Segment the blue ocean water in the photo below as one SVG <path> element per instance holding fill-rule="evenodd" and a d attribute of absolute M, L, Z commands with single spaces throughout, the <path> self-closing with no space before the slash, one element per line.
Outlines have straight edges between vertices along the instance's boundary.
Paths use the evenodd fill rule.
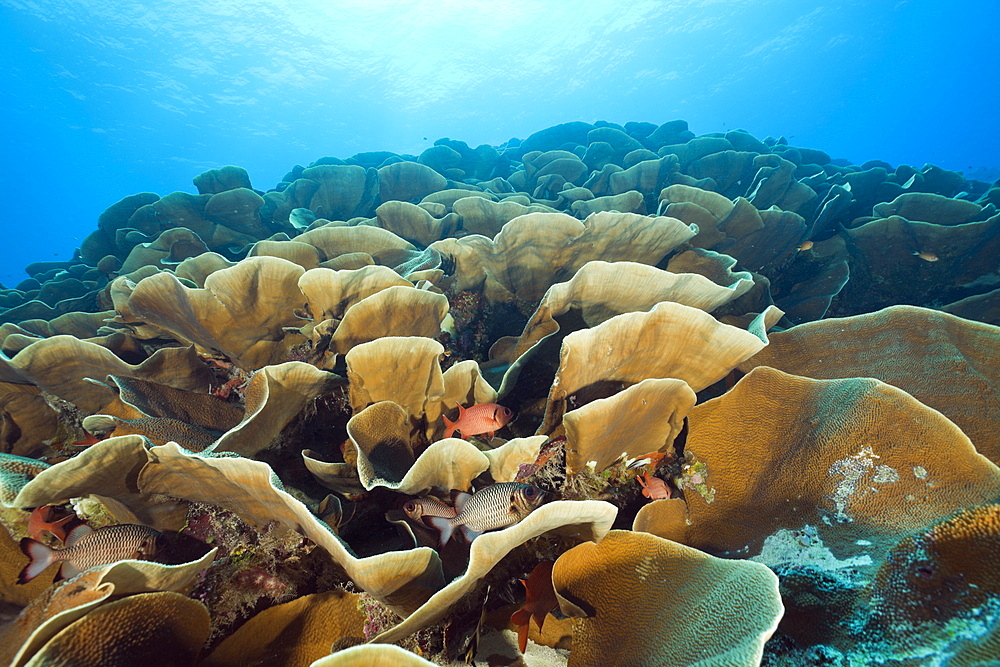
<path fill-rule="evenodd" d="M 1000 53 L 993 33 L 1000 20 L 997 0 L 970 0 L 959 5 L 931 0 L 818 1 L 786 0 L 582 2 L 557 0 L 320 1 L 106 2 L 95 0 L 0 0 L 0 171 L 5 190 L 0 251 L 0 283 L 16 285 L 29 262 L 68 259 L 107 206 L 134 192 L 194 191 L 192 176 L 227 163 L 246 167 L 257 190 L 270 189 L 292 167 L 328 155 L 342 157 L 373 149 L 416 154 L 441 137 L 495 144 L 570 120 L 655 123 L 684 118 L 696 134 L 742 128 L 758 137 L 779 136 L 859 164 L 870 159 L 919 166 L 930 163 L 988 181 L 1000 176 L 995 129 Z"/>

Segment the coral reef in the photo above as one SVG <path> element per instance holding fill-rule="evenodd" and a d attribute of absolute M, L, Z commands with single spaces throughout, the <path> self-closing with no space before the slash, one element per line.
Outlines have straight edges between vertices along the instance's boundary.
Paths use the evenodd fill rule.
<path fill-rule="evenodd" d="M 0 657 L 14 664 L 105 664 L 168 658 L 174 664 L 226 665 L 262 660 L 289 665 L 511 663 L 550 646 L 547 659 L 571 664 L 932 664 L 930 656 L 972 665 L 996 656 L 1000 595 L 996 584 L 1000 446 L 997 440 L 997 188 L 930 166 L 846 165 L 817 150 L 737 131 L 695 137 L 682 120 L 661 124 L 566 123 L 497 149 L 443 138 L 418 156 L 371 152 L 296 167 L 270 192 L 255 191 L 245 170 L 230 165 L 194 177 L 197 193 L 135 194 L 108 207 L 72 261 L 31 265 L 28 281 L 0 292 L 0 598 L 4 604 Z M 133 522 L 165 533 L 156 562 L 128 559 L 88 570 L 67 582 L 15 585 L 30 509 L 47 505 L 69 507 L 95 527 Z M 546 500 L 510 526 L 445 542 L 414 505 L 457 514 L 469 493 L 530 483 Z M 459 412 L 483 403 L 504 406 L 504 418 L 464 439 L 442 437 Z M 526 604 L 522 579 L 548 563 L 559 615 L 540 624 L 553 604 Z"/>

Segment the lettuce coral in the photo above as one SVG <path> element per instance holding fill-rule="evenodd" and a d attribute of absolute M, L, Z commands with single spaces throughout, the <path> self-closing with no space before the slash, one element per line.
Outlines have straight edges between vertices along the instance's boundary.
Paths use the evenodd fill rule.
<path fill-rule="evenodd" d="M 569 664 L 698 661 L 708 664 L 792 664 L 825 656 L 862 662 L 947 651 L 969 664 L 996 638 L 995 504 L 1000 494 L 996 436 L 995 240 L 997 189 L 930 166 L 843 165 L 820 151 L 735 131 L 696 137 L 682 120 L 661 124 L 566 123 L 499 149 L 444 139 L 417 156 L 370 152 L 295 168 L 269 193 L 253 190 L 247 172 L 232 165 L 196 176 L 197 193 L 136 194 L 108 207 L 74 261 L 29 266 L 30 280 L 0 294 L 0 518 L 11 535 L 23 535 L 28 509 L 55 502 L 96 509 L 108 521 L 149 524 L 188 546 L 186 565 L 125 561 L 80 575 L 75 588 L 0 585 L 4 600 L 24 610 L 2 633 L 9 660 L 85 660 L 79 647 L 114 623 L 133 629 L 137 613 L 158 616 L 136 644 L 100 645 L 103 658 L 154 656 L 170 634 L 179 660 L 219 664 L 278 654 L 289 664 L 426 664 L 475 655 L 480 637 L 499 638 L 523 592 L 519 582 L 541 561 L 555 561 L 553 580 L 572 635 Z M 517 524 L 441 548 L 431 528 L 401 509 L 417 497 L 448 504 L 495 482 L 534 484 L 549 500 Z M 443 439 L 445 415 L 480 403 L 498 403 L 516 414 L 493 438 Z M 635 478 L 661 480 L 670 497 L 649 502 Z M 13 540 L 4 540 L 9 571 L 21 569 Z M 926 618 L 927 608 L 947 611 L 943 625 Z M 976 323 L 935 309 L 976 316 Z"/>

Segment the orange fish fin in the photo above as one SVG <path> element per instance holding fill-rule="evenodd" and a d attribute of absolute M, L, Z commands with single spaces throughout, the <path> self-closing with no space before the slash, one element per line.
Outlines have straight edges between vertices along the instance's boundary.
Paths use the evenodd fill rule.
<path fill-rule="evenodd" d="M 513 613 L 510 618 L 510 622 L 517 627 L 519 649 L 522 654 L 526 651 L 531 616 L 527 609 L 521 608 Z M 525 580 L 520 580 L 524 584 Z"/>
<path fill-rule="evenodd" d="M 450 438 L 453 434 L 456 429 L 457 422 L 453 422 L 449 420 L 447 416 L 441 416 L 444 422 L 445 428 L 443 438 Z"/>
<path fill-rule="evenodd" d="M 528 621 L 523 624 L 518 624 L 518 643 L 519 649 L 522 654 L 526 651 L 528 638 L 529 628 Z"/>
<path fill-rule="evenodd" d="M 642 495 L 648 497 L 649 497 L 648 474 L 644 472 L 642 475 L 637 475 L 636 479 L 642 488 Z"/>
<path fill-rule="evenodd" d="M 531 616 L 537 622 L 539 632 L 543 631 L 542 630 L 544 621 L 548 614 L 550 610 L 543 612 L 537 612 Z"/>
<path fill-rule="evenodd" d="M 450 420 L 445 416 L 441 416 L 446 426 L 443 438 L 452 437 L 455 431 L 461 432 L 463 440 L 465 438 L 465 434 L 460 425 L 466 410 L 463 406 L 459 405 L 458 406 L 459 413 L 454 422 Z"/>
<path fill-rule="evenodd" d="M 526 610 L 522 608 L 514 612 L 511 616 L 510 620 L 512 624 L 517 625 L 526 625 L 530 619 L 530 614 Z"/>
<path fill-rule="evenodd" d="M 555 561 L 543 561 L 537 564 L 526 581 L 522 580 L 526 589 L 526 600 L 522 609 L 536 621 L 540 630 L 542 629 L 544 620 L 548 613 L 558 607 L 558 602 L 552 580 L 552 571 Z"/>
<path fill-rule="evenodd" d="M 63 518 L 49 524 L 47 528 L 56 538 L 65 543 L 67 538 L 67 524 L 77 519 L 76 514 L 70 514 Z"/>
<path fill-rule="evenodd" d="M 70 443 L 69 446 L 74 447 L 87 447 L 96 444 L 102 440 L 94 435 L 88 433 L 84 439 L 76 442 Z"/>

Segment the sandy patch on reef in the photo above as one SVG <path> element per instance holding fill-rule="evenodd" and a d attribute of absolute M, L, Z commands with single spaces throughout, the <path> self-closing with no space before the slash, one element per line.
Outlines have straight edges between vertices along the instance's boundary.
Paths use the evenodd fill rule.
<path fill-rule="evenodd" d="M 480 639 L 479 649 L 475 658 L 476 663 L 484 662 L 492 667 L 497 666 L 522 667 L 565 667 L 568 661 L 569 651 L 564 649 L 555 649 L 537 644 L 529 640 L 525 654 L 521 655 L 517 647 L 518 638 L 515 632 L 508 630 L 499 631 L 490 630 L 483 633 Z M 462 663 L 451 663 L 457 666 Z"/>

